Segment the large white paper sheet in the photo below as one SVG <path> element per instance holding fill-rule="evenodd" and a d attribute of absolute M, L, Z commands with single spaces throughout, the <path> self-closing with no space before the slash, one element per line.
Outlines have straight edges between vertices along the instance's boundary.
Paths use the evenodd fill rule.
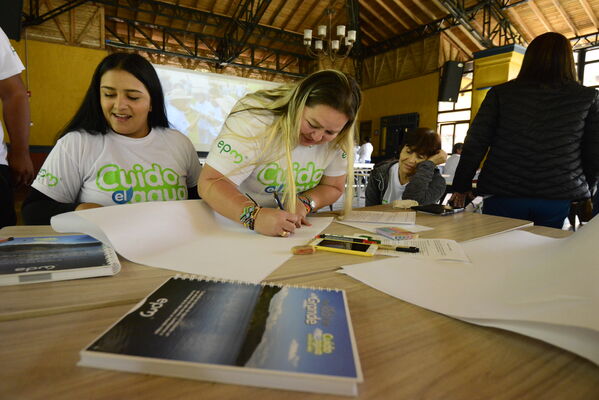
<path fill-rule="evenodd" d="M 468 242 L 462 244 L 472 263 L 453 263 L 403 257 L 344 267 L 343 272 L 381 291 L 423 307 L 472 322 L 498 327 L 530 335 L 568 349 L 599 363 L 599 357 L 586 351 L 591 348 L 599 348 L 598 336 L 587 331 L 599 332 L 599 319 L 596 314 L 599 307 L 599 265 L 595 251 L 595 243 L 599 233 L 599 219 L 593 220 L 578 232 L 566 239 L 553 239 L 521 231 L 513 231 Z"/>
<path fill-rule="evenodd" d="M 268 237 L 253 232 L 221 216 L 200 200 L 136 203 L 65 213 L 52 218 L 52 227 L 59 232 L 82 232 L 110 243 L 120 255 L 136 263 L 188 273 L 204 275 L 217 278 L 247 281 L 256 283 L 262 280 L 291 256 L 290 247 L 307 243 L 331 223 L 332 218 L 310 218 L 311 226 L 304 226 L 288 238 Z"/>
<path fill-rule="evenodd" d="M 373 211 L 352 211 L 343 217 L 343 221 L 350 222 L 363 222 L 383 224 L 407 224 L 411 225 L 415 224 L 416 217 L 416 213 L 412 211 L 410 212 L 395 212 Z"/>

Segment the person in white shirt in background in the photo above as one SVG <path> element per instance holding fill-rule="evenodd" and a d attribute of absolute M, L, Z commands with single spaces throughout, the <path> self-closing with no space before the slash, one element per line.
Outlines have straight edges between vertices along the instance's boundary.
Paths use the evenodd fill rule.
<path fill-rule="evenodd" d="M 463 146 L 463 143 L 455 143 L 452 150 L 452 154 L 447 160 L 444 167 L 443 172 L 444 175 L 447 175 L 448 182 L 452 182 L 457 166 L 458 166 Z"/>
<path fill-rule="evenodd" d="M 3 130 L 0 122 L 0 227 L 16 224 L 16 216 L 14 208 L 13 186 L 29 185 L 34 177 L 34 171 L 29 152 L 29 139 L 30 109 L 26 89 L 21 79 L 20 74 L 25 68 L 9 41 L 4 31 L 0 28 L 0 98 L 3 108 L 3 117 L 11 144 L 9 153 L 3 139 Z"/>
<path fill-rule="evenodd" d="M 358 151 L 358 162 L 361 163 L 371 163 L 371 157 L 373 150 L 373 146 L 370 142 L 370 137 L 366 137 L 368 138 L 365 138 L 365 142 L 360 147 Z"/>

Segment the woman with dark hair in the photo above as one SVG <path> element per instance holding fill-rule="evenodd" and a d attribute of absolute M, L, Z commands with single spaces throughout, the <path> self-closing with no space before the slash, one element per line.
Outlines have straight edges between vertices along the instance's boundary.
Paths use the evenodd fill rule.
<path fill-rule="evenodd" d="M 396 200 L 414 200 L 422 205 L 436 203 L 445 192 L 445 181 L 436 166 L 445 162 L 448 156 L 441 148 L 441 141 L 439 135 L 429 128 L 417 128 L 405 134 L 398 160 L 387 161 L 374 168 L 371 174 L 366 191 L 366 206 L 392 203 Z"/>
<path fill-rule="evenodd" d="M 516 79 L 490 89 L 467 134 L 459 164 L 453 180 L 454 192 L 449 204 L 460 207 L 473 198 L 472 180 L 484 157 L 486 158 L 477 182 L 477 194 L 484 195 L 483 213 L 529 220 L 538 225 L 561 228 L 569 212 L 571 202 L 589 198 L 599 171 L 599 111 L 597 90 L 580 85 L 577 81 L 571 45 L 568 39 L 557 33 L 549 32 L 535 38 L 526 51 L 520 72 Z"/>
<path fill-rule="evenodd" d="M 179 132 L 168 128 L 168 121 L 165 110 L 163 91 L 158 77 L 152 65 L 138 54 L 116 53 L 106 57 L 95 70 L 90 85 L 79 109 L 61 133 L 60 138 L 45 161 L 23 206 L 23 216 L 26 224 L 48 224 L 53 215 L 65 212 L 118 204 L 151 201 L 179 200 L 198 197 L 196 183 L 199 176 L 200 168 L 198 157 L 189 139 Z"/>
<path fill-rule="evenodd" d="M 351 210 L 354 153 L 355 121 L 361 101 L 360 89 L 354 79 L 338 71 L 326 70 L 314 73 L 296 84 L 252 93 L 240 100 L 229 115 L 220 134 L 214 142 L 199 180 L 200 195 L 212 207 L 222 215 L 264 235 L 287 237 L 303 224 L 308 225 L 307 214 L 319 208 L 332 204 L 345 192 L 345 211 Z"/>

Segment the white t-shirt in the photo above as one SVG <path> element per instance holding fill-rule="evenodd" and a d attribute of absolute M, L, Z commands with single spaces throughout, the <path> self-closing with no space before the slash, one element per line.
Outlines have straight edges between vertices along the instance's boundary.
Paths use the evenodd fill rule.
<path fill-rule="evenodd" d="M 104 135 L 94 135 L 79 131 L 70 132 L 59 140 L 45 161 L 32 186 L 39 191 L 61 203 L 96 203 L 104 206 L 149 201 L 183 200 L 188 198 L 187 188 L 196 187 L 200 171 L 199 159 L 192 144 L 188 138 L 176 130 L 161 128 L 153 128 L 145 138 L 132 138 L 110 131 Z"/>
<path fill-rule="evenodd" d="M 459 162 L 460 158 L 460 154 L 452 154 L 447 160 L 444 167 L 443 172 L 445 175 L 449 175 L 449 178 L 452 180 Z"/>
<path fill-rule="evenodd" d="M 373 151 L 373 146 L 370 142 L 366 142 L 361 146 L 360 147 L 358 151 L 359 161 L 360 163 L 364 163 L 372 161 L 371 160 L 371 155 Z"/>
<path fill-rule="evenodd" d="M 0 80 L 6 79 L 21 73 L 25 69 L 15 50 L 11 45 L 8 38 L 2 29 L 0 27 Z M 1 122 L 0 124 L 0 165 L 7 165 L 7 149 L 3 139 L 4 139 L 4 134 Z"/>
<path fill-rule="evenodd" d="M 263 157 L 264 140 L 259 136 L 268 130 L 274 121 L 274 115 L 258 115 L 252 111 L 242 111 L 229 115 L 219 135 L 212 144 L 206 163 L 236 184 L 240 192 L 249 194 L 259 205 L 267 207 L 277 207 L 273 197 L 274 192 L 283 193 L 286 176 L 287 163 L 284 157 L 274 162 L 265 163 L 261 161 Z M 291 155 L 297 193 L 308 190 L 318 185 L 323 176 L 340 176 L 346 174 L 347 162 L 347 155 L 340 149 L 336 148 L 333 143 L 310 146 L 303 146 L 299 145 L 293 150 Z M 234 107 L 234 111 L 239 107 L 239 103 Z"/>
<path fill-rule="evenodd" d="M 395 200 L 402 200 L 403 194 L 407 185 L 407 183 L 404 185 L 400 184 L 398 171 L 399 167 L 399 162 L 391 166 L 389 170 L 389 183 L 385 192 L 382 199 L 382 204 L 387 204 L 391 203 Z"/>

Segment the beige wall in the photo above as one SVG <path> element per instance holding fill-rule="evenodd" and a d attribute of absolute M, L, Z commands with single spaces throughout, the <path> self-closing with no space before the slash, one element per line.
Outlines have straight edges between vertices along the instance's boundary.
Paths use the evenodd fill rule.
<path fill-rule="evenodd" d="M 428 127 L 436 131 L 438 102 L 439 73 L 435 72 L 418 77 L 389 84 L 363 91 L 363 103 L 359 117 L 360 122 L 372 120 L 372 142 L 375 149 L 375 156 L 377 153 L 380 134 L 380 117 L 409 113 L 419 112 L 420 127 Z M 375 130 L 379 130 L 379 136 L 375 135 Z"/>
<path fill-rule="evenodd" d="M 106 51 L 31 40 L 27 40 L 27 58 L 25 54 L 25 40 L 17 42 L 11 41 L 26 68 L 22 76 L 23 81 L 28 83 L 31 94 L 30 102 L 32 123 L 30 138 L 30 145 L 53 145 L 58 131 L 71 119 L 78 107 L 86 91 L 95 67 L 108 54 Z"/>

